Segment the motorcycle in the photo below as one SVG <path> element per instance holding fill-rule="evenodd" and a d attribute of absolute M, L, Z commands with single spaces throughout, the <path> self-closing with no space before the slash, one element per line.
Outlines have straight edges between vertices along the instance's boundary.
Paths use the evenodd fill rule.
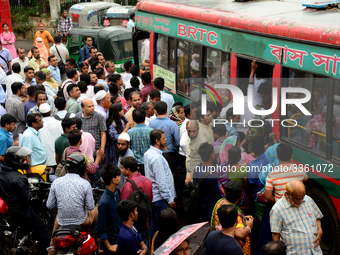
<path fill-rule="evenodd" d="M 8 212 L 8 207 L 5 201 L 0 198 L 0 255 L 19 254 L 41 254 L 38 241 L 33 236 L 31 232 L 15 223 Z M 43 221 L 48 229 L 52 229 L 54 221 L 53 213 L 46 208 L 46 202 L 51 184 L 45 182 L 39 174 L 34 173 L 32 174 L 26 174 L 32 193 L 30 204 L 33 209 Z"/>
<path fill-rule="evenodd" d="M 62 226 L 57 230 L 53 234 L 52 238 L 55 246 L 52 246 L 46 249 L 49 251 L 55 251 L 59 254 L 68 255 L 89 255 L 95 253 L 97 249 L 95 230 L 91 227 L 87 228 L 79 225 L 71 225 L 67 226 Z M 93 191 L 95 205 L 97 205 L 101 195 L 104 191 L 104 190 L 98 188 L 94 188 Z"/>

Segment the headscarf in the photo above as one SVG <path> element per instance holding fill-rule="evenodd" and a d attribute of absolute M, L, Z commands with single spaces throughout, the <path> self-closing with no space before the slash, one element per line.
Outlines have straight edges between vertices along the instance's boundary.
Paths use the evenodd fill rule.
<path fill-rule="evenodd" d="M 223 163 L 228 162 L 228 152 L 230 148 L 236 146 L 238 138 L 237 136 L 229 136 L 222 144 L 220 150 L 219 159 L 220 157 L 220 162 Z M 249 164 L 252 160 L 256 159 L 255 158 L 245 152 L 242 152 L 241 155 L 241 159 L 239 162 L 239 164 L 244 165 Z"/>
<path fill-rule="evenodd" d="M 41 37 L 37 37 L 36 40 L 36 46 L 39 50 L 40 54 L 40 58 L 42 58 L 47 64 L 48 62 L 48 55 L 49 57 L 48 51 L 44 43 L 42 38 Z"/>
<path fill-rule="evenodd" d="M 51 85 L 54 90 L 57 86 L 58 88 L 58 85 L 56 81 L 52 78 L 52 75 L 50 80 L 47 80 L 47 73 L 51 71 L 50 70 L 46 68 L 44 68 L 40 71 L 43 71 L 46 75 L 46 82 L 50 85 Z"/>
<path fill-rule="evenodd" d="M 169 116 L 171 120 L 175 121 L 179 129 L 180 129 L 182 124 L 184 120 L 181 119 L 179 114 L 176 110 L 175 107 L 173 107 L 170 112 Z"/>

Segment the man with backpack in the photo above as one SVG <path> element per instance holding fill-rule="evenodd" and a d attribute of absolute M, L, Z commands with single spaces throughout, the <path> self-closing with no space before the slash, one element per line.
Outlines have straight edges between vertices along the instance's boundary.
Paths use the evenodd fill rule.
<path fill-rule="evenodd" d="M 132 199 L 133 201 L 137 194 L 141 198 L 136 200 L 138 207 L 138 220 L 134 223 L 144 242 L 147 246 L 147 221 L 150 215 L 150 206 L 153 199 L 152 184 L 150 179 L 142 175 L 137 171 L 138 167 L 137 161 L 134 157 L 129 156 L 122 158 L 121 162 L 120 162 L 122 174 L 127 177 L 126 182 L 123 186 L 121 190 L 121 200 Z"/>

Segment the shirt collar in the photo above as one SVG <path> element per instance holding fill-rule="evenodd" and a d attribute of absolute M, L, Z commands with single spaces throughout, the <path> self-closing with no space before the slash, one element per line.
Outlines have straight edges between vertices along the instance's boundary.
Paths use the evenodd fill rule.
<path fill-rule="evenodd" d="M 39 131 L 38 131 L 31 127 L 28 127 L 29 130 L 32 130 L 30 131 L 36 135 L 39 135 Z"/>
<path fill-rule="evenodd" d="M 281 199 L 283 200 L 282 202 L 285 209 L 286 207 L 286 209 L 290 207 L 296 207 L 292 205 L 291 205 L 287 199 L 286 196 L 286 191 Z M 305 202 L 306 198 L 306 194 L 303 199 L 303 202 Z"/>
<path fill-rule="evenodd" d="M 5 134 L 10 136 L 10 133 L 3 128 L 1 126 L 1 132 L 4 132 Z"/>
<path fill-rule="evenodd" d="M 106 109 L 99 105 L 97 105 L 97 107 L 106 112 L 107 112 L 107 109 Z"/>
<path fill-rule="evenodd" d="M 135 127 L 142 127 L 146 126 L 146 124 L 136 124 Z"/>
<path fill-rule="evenodd" d="M 117 189 L 118 189 L 116 186 L 115 192 L 110 191 L 108 188 L 105 188 L 106 191 L 108 195 L 116 199 Z"/>
<path fill-rule="evenodd" d="M 137 172 L 135 173 L 134 173 L 127 178 L 127 180 L 129 180 L 133 178 L 134 177 L 140 177 L 141 175 L 141 173 Z"/>
<path fill-rule="evenodd" d="M 152 146 L 149 148 L 160 154 L 162 154 L 162 151 L 159 149 L 153 146 Z"/>

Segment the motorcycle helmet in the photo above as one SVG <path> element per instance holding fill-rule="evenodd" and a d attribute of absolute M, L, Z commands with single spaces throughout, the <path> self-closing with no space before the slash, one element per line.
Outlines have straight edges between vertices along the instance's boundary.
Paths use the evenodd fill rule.
<path fill-rule="evenodd" d="M 76 173 L 81 176 L 81 177 L 85 175 L 86 171 L 87 161 L 85 156 L 80 153 L 79 153 L 73 152 L 75 153 L 71 153 L 66 159 L 66 171 L 70 173 Z"/>
<path fill-rule="evenodd" d="M 11 167 L 17 170 L 28 170 L 30 166 L 30 164 L 28 163 L 22 163 L 23 159 L 32 154 L 32 150 L 29 149 L 25 147 L 15 146 L 11 146 L 13 147 L 10 147 L 6 150 L 4 155 L 5 161 L 5 165 L 9 167 Z"/>

